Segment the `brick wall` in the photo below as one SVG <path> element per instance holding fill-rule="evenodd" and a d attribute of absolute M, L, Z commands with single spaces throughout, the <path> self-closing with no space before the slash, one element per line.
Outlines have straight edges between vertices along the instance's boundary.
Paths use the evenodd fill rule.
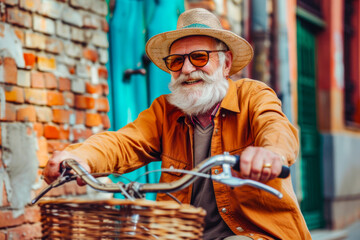
<path fill-rule="evenodd" d="M 91 135 L 109 128 L 110 123 L 107 114 L 109 107 L 107 99 L 108 89 L 106 64 L 108 60 L 108 46 L 107 33 L 109 28 L 105 17 L 108 11 L 105 0 L 0 0 L 0 113 L 1 129 L 0 194 L 0 239 L 31 239 L 40 236 L 40 216 L 38 207 L 25 205 L 46 185 L 40 177 L 42 169 L 53 151 L 62 149 L 71 143 L 82 141 Z M 77 187 L 75 183 L 65 185 L 50 192 L 50 196 L 58 196 L 66 194 L 86 194 L 86 187 Z M 31 165 L 34 174 L 24 173 L 16 176 L 11 170 L 21 168 L 21 162 Z M 30 185 L 19 185 L 23 177 Z M 20 205 L 17 198 L 25 199 Z M 15 135 L 13 129 L 19 129 Z"/>
<path fill-rule="evenodd" d="M 109 128 L 110 123 L 106 113 L 110 110 L 107 98 L 109 91 L 107 82 L 108 74 L 105 65 L 108 60 L 108 45 L 107 34 L 109 27 L 105 17 L 108 11 L 105 0 L 0 0 L 0 147 L 0 239 L 32 239 L 40 237 L 41 232 L 39 207 L 27 205 L 33 197 L 46 185 L 40 177 L 43 169 L 50 155 L 56 150 L 61 150 L 71 143 L 83 141 L 91 135 Z M 220 17 L 224 28 L 231 29 L 238 34 L 242 34 L 240 4 L 224 0 L 186 0 L 186 8 L 203 7 L 212 11 Z M 67 195 L 83 195 L 87 193 L 86 187 L 79 187 L 73 182 L 52 190 L 47 196 L 52 197 Z M 14 169 L 23 171 L 17 175 L 12 173 Z"/>

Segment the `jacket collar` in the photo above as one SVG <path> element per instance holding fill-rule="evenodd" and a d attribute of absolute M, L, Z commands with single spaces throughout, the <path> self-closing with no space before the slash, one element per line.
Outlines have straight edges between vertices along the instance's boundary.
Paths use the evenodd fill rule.
<path fill-rule="evenodd" d="M 229 87 L 226 95 L 222 101 L 220 107 L 221 108 L 223 108 L 233 112 L 239 113 L 240 111 L 239 104 L 239 100 L 238 96 L 237 87 L 234 81 L 229 78 L 228 79 Z"/>

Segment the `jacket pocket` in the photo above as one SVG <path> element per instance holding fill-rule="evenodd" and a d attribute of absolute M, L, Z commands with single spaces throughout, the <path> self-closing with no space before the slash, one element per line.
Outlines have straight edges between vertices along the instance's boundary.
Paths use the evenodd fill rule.
<path fill-rule="evenodd" d="M 247 147 L 252 146 L 253 146 L 253 142 L 251 143 L 250 143 L 246 145 L 236 149 L 234 149 L 230 151 L 229 152 L 230 155 L 240 155 Z"/>
<path fill-rule="evenodd" d="M 169 157 L 165 155 L 161 155 L 162 163 L 161 167 L 167 169 L 179 169 L 183 170 L 186 169 L 187 165 L 186 163 L 180 161 Z M 165 175 L 170 174 L 168 175 L 178 176 L 178 177 L 182 175 L 184 173 L 176 172 L 164 172 L 161 174 Z"/>

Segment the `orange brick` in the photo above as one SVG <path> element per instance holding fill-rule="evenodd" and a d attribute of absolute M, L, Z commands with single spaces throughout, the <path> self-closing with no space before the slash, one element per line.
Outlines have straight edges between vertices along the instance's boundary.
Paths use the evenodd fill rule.
<path fill-rule="evenodd" d="M 47 103 L 47 94 L 46 90 L 37 89 L 25 88 L 25 102 L 33 104 L 44 105 Z"/>
<path fill-rule="evenodd" d="M 74 75 L 76 72 L 75 66 L 68 66 L 68 70 L 71 75 Z"/>
<path fill-rule="evenodd" d="M 24 31 L 20 28 L 14 28 L 14 32 L 15 34 L 18 38 L 22 44 L 23 47 L 25 44 L 25 35 Z"/>
<path fill-rule="evenodd" d="M 28 106 L 26 107 L 22 107 L 17 110 L 17 115 L 16 117 L 17 121 L 31 122 L 35 122 L 36 120 L 36 114 L 35 107 L 33 106 Z"/>
<path fill-rule="evenodd" d="M 70 107 L 74 107 L 75 97 L 75 95 L 71 92 L 63 92 L 64 100 L 65 100 L 65 104 Z"/>
<path fill-rule="evenodd" d="M 58 126 L 46 124 L 44 127 L 44 136 L 48 139 L 59 139 L 60 137 L 60 128 Z"/>
<path fill-rule="evenodd" d="M 51 57 L 50 58 L 43 56 L 38 56 L 37 59 L 38 68 L 42 71 L 52 71 L 56 70 L 56 62 L 55 58 Z"/>
<path fill-rule="evenodd" d="M 86 85 L 86 92 L 92 94 L 97 94 L 102 95 L 102 90 L 103 92 L 102 85 L 99 84 L 95 85 L 90 84 L 92 83 L 87 82 L 85 83 Z"/>
<path fill-rule="evenodd" d="M 71 80 L 67 78 L 59 77 L 59 90 L 62 91 L 70 91 L 71 89 Z"/>
<path fill-rule="evenodd" d="M 45 87 L 48 89 L 53 89 L 57 88 L 57 80 L 54 74 L 52 73 L 47 73 L 49 72 L 45 73 L 44 72 L 45 83 Z"/>
<path fill-rule="evenodd" d="M 91 97 L 80 95 L 75 95 L 75 108 L 82 109 L 94 109 L 95 107 L 95 99 Z"/>
<path fill-rule="evenodd" d="M 57 91 L 48 91 L 47 94 L 47 105 L 50 106 L 60 106 L 64 105 L 65 101 L 64 102 L 64 97 L 62 93 Z"/>
<path fill-rule="evenodd" d="M 101 115 L 102 124 L 105 130 L 110 128 L 111 125 L 110 120 L 107 114 L 102 114 L 104 115 Z"/>
<path fill-rule="evenodd" d="M 224 29 L 229 30 L 231 29 L 231 26 L 228 20 L 223 16 L 221 16 L 220 19 L 219 18 L 221 24 Z"/>
<path fill-rule="evenodd" d="M 24 224 L 6 229 L 6 233 L 7 237 L 0 239 L 40 239 L 41 237 L 41 224 L 39 221 L 38 223 L 32 224 Z M 5 231 L 4 234 L 5 236 Z"/>
<path fill-rule="evenodd" d="M 38 206 L 33 206 L 29 207 L 26 207 L 25 210 L 25 222 L 30 223 L 37 223 L 39 222 L 41 218 L 40 209 Z"/>
<path fill-rule="evenodd" d="M 70 133 L 70 129 L 68 125 L 63 125 L 61 126 L 60 127 L 60 139 L 63 140 L 68 140 L 69 138 Z"/>
<path fill-rule="evenodd" d="M 108 112 L 109 110 L 109 103 L 107 99 L 108 98 L 103 97 L 102 98 L 96 99 L 96 107 L 97 111 L 104 112 Z"/>
<path fill-rule="evenodd" d="M 5 35 L 5 25 L 4 24 L 0 24 L 0 37 L 2 37 L 2 39 Z"/>
<path fill-rule="evenodd" d="M 43 124 L 38 122 L 35 122 L 33 126 L 34 132 L 36 132 L 37 137 L 39 137 L 43 136 L 44 131 Z"/>
<path fill-rule="evenodd" d="M 23 103 L 24 103 L 24 89 L 20 87 L 14 86 L 5 86 L 5 95 L 6 101 L 10 102 Z"/>
<path fill-rule="evenodd" d="M 84 124 L 85 122 L 85 112 L 83 111 L 76 111 L 76 120 L 75 124 Z"/>
<path fill-rule="evenodd" d="M 210 1 L 207 0 L 203 1 L 192 1 L 190 2 L 189 0 L 188 7 L 189 9 L 194 8 L 204 8 L 210 11 L 214 11 L 216 7 L 215 3 L 214 1 Z"/>
<path fill-rule="evenodd" d="M 49 107 L 47 107 L 39 106 L 35 108 L 37 119 L 38 122 L 48 122 L 52 121 L 52 109 Z"/>
<path fill-rule="evenodd" d="M 75 142 L 80 141 L 82 141 L 86 139 L 92 135 L 93 134 L 91 130 L 87 128 L 85 129 L 74 129 L 76 128 L 72 129 L 72 131 L 74 139 Z"/>
<path fill-rule="evenodd" d="M 35 55 L 31 53 L 24 53 L 23 55 L 25 63 L 26 68 L 30 69 L 34 68 L 34 67 L 36 63 L 36 55 Z"/>
<path fill-rule="evenodd" d="M 2 62 L 4 69 L 3 68 L 4 73 L 3 78 L 4 76 L 4 81 L 5 83 L 16 84 L 17 82 L 17 68 L 15 60 L 13 58 L 5 57 Z"/>
<path fill-rule="evenodd" d="M 39 139 L 38 137 L 38 146 L 37 155 L 39 163 L 39 167 L 45 167 L 47 162 L 48 162 L 49 157 L 48 152 L 47 145 L 47 141 L 44 137 L 40 137 Z"/>
<path fill-rule="evenodd" d="M 45 86 L 45 81 L 44 74 L 42 72 L 34 71 L 35 72 L 31 72 L 31 87 L 34 88 L 44 88 Z"/>
<path fill-rule="evenodd" d="M 64 48 L 63 44 L 61 40 L 55 38 L 51 38 L 47 37 L 46 40 L 45 45 L 46 43 L 46 51 L 49 52 L 53 53 L 58 54 L 62 52 Z"/>
<path fill-rule="evenodd" d="M 108 72 L 106 68 L 104 67 L 99 67 L 98 70 L 98 74 L 100 79 L 108 79 Z"/>
<path fill-rule="evenodd" d="M 23 214 L 17 217 L 14 217 L 13 212 L 10 210 L 2 210 L 0 213 L 0 228 L 10 227 L 15 226 L 21 224 L 23 224 L 25 221 L 24 216 Z"/>
<path fill-rule="evenodd" d="M 106 97 L 109 93 L 109 88 L 108 84 L 103 84 L 102 83 L 103 93 Z"/>
<path fill-rule="evenodd" d="M 0 202 L 0 206 L 3 207 L 9 207 L 10 205 L 9 201 L 8 200 L 8 195 L 7 193 L 5 184 L 1 184 L 3 185 L 3 189 L 1 189 L 0 190 L 2 190 L 2 202 Z M 1 236 L 0 234 L 0 239 L 2 239 Z M 5 237 L 4 239 L 6 239 Z"/>
<path fill-rule="evenodd" d="M 61 151 L 66 148 L 69 144 L 70 143 L 63 142 L 56 140 L 49 140 L 47 141 L 48 145 L 48 149 L 49 153 L 53 153 L 55 151 Z"/>
<path fill-rule="evenodd" d="M 69 123 L 70 116 L 71 112 L 70 110 L 58 109 L 53 109 L 53 122 L 58 123 Z"/>
<path fill-rule="evenodd" d="M 98 59 L 98 52 L 96 50 L 88 48 L 84 48 L 83 51 L 83 56 L 84 58 L 89 60 L 93 62 L 96 62 Z"/>
<path fill-rule="evenodd" d="M 1 118 L 0 120 L 5 121 L 15 121 L 16 119 L 16 108 L 14 104 L 6 103 L 5 106 L 5 116 L 0 116 Z"/>
<path fill-rule="evenodd" d="M 14 8 L 7 8 L 7 22 L 11 23 L 12 24 L 19 25 L 28 28 L 32 28 L 32 18 L 31 14 L 26 11 L 23 11 L 18 8 Z"/>
<path fill-rule="evenodd" d="M 38 11 L 39 9 L 39 5 L 41 4 L 41 0 L 21 0 L 20 3 L 20 7 L 26 10 L 28 10 L 32 12 Z"/>
<path fill-rule="evenodd" d="M 86 113 L 85 120 L 85 125 L 89 127 L 99 126 L 102 123 L 100 114 L 92 113 Z"/>
<path fill-rule="evenodd" d="M 104 19 L 101 19 L 101 25 L 102 31 L 107 32 L 109 31 L 109 26 L 108 22 Z"/>

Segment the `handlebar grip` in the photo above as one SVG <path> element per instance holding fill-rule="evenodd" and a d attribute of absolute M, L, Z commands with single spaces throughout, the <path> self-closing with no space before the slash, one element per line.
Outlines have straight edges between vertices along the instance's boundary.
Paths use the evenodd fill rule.
<path fill-rule="evenodd" d="M 287 178 L 290 174 L 290 168 L 287 166 L 283 165 L 282 168 L 280 175 L 279 174 L 278 178 Z M 232 168 L 237 171 L 241 170 L 240 169 L 240 155 L 235 155 L 236 157 L 236 163 Z"/>
<path fill-rule="evenodd" d="M 279 174 L 278 178 L 287 178 L 290 174 L 290 168 L 287 166 L 283 165 L 282 168 L 280 175 Z"/>

